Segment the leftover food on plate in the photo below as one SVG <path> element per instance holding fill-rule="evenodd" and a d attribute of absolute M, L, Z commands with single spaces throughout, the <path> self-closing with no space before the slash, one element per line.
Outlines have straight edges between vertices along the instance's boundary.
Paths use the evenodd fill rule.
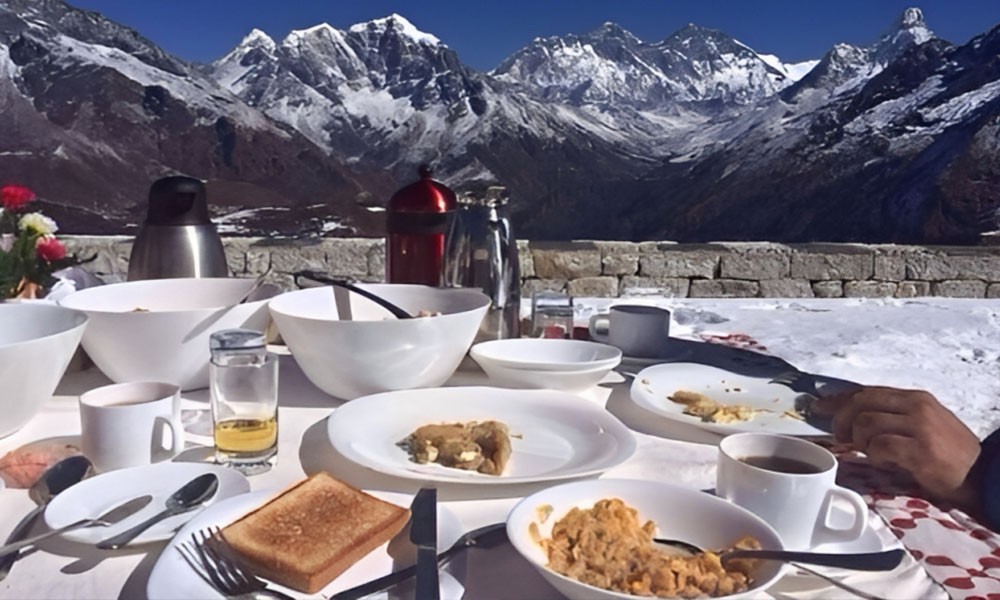
<path fill-rule="evenodd" d="M 398 444 L 410 454 L 411 460 L 420 464 L 435 463 L 448 467 L 474 471 L 490 475 L 502 475 L 512 452 L 509 429 L 506 424 L 491 420 L 479 422 L 431 424 L 420 427 Z"/>
<path fill-rule="evenodd" d="M 669 400 L 685 406 L 683 413 L 698 417 L 704 422 L 717 423 L 728 423 L 752 420 L 758 413 L 766 411 L 745 405 L 735 404 L 729 405 L 720 403 L 701 393 L 684 390 L 679 390 L 668 396 Z"/>
<path fill-rule="evenodd" d="M 345 484 L 324 472 L 320 472 L 286 490 L 266 504 L 221 530 L 225 541 L 247 561 L 257 575 L 302 592 L 315 593 L 362 558 L 394 537 L 407 523 L 410 513 L 408 509 L 381 500 Z"/>
<path fill-rule="evenodd" d="M 590 509 L 573 508 L 553 525 L 551 537 L 540 541 L 548 556 L 548 568 L 587 584 L 604 589 L 641 596 L 658 596 L 692 598 L 706 596 L 723 596 L 747 590 L 752 583 L 752 573 L 756 560 L 732 560 L 722 565 L 719 554 L 708 551 L 691 556 L 678 556 L 654 545 L 655 524 L 651 521 L 640 523 L 637 511 L 616 498 L 601 499 Z M 757 539 L 747 536 L 736 542 L 732 547 L 747 548 L 760 548 Z"/>

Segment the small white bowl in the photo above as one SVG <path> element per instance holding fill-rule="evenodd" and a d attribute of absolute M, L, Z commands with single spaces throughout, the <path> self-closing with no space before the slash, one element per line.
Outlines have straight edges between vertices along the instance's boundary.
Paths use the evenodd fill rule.
<path fill-rule="evenodd" d="M 489 378 L 491 383 L 500 387 L 530 389 L 546 389 L 570 391 L 576 391 L 583 390 L 597 384 L 610 372 L 612 367 L 602 366 L 584 370 L 560 371 L 511 368 L 484 360 L 478 362 Z"/>
<path fill-rule="evenodd" d="M 773 528 L 754 514 L 722 499 L 696 490 L 653 481 L 604 479 L 574 482 L 544 489 L 524 499 L 513 508 L 507 519 L 507 533 L 512 544 L 559 592 L 572 600 L 632 600 L 639 596 L 597 588 L 561 574 L 547 568 L 548 558 L 545 551 L 529 532 L 530 525 L 535 522 L 542 539 L 549 538 L 554 524 L 573 508 L 590 509 L 599 499 L 618 498 L 637 510 L 641 521 L 651 520 L 659 527 L 654 537 L 687 541 L 703 548 L 715 549 L 728 547 L 747 534 L 757 539 L 765 549 L 783 549 L 780 538 Z M 754 581 L 747 591 L 717 598 L 733 599 L 755 596 L 778 580 L 786 569 L 783 564 L 773 561 L 760 561 L 754 574 Z M 550 516 L 542 520 L 547 511 L 539 507 L 551 507 Z"/>
<path fill-rule="evenodd" d="M 484 342 L 474 345 L 469 353 L 485 369 L 485 364 L 491 364 L 514 369 L 529 369 L 535 371 L 582 371 L 605 367 L 610 370 L 619 364 L 622 358 L 621 350 L 613 346 L 595 342 L 579 340 L 542 338 L 514 338 Z"/>

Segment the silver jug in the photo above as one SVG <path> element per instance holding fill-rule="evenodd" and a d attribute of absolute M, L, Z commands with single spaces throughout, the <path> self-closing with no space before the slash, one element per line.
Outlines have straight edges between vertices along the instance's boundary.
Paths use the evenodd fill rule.
<path fill-rule="evenodd" d="M 209 218 L 205 186 L 201 180 L 180 176 L 170 176 L 158 180 L 151 185 L 146 219 L 134 242 L 130 258 L 127 280 L 185 277 L 227 277 L 229 273 L 223 245 L 215 226 Z"/>
<path fill-rule="evenodd" d="M 520 281 L 517 244 L 508 219 L 499 213 L 508 200 L 506 189 L 502 187 L 491 187 L 481 194 L 464 194 L 458 198 L 458 209 L 448 231 L 443 266 L 442 285 L 446 287 L 459 287 L 478 288 L 490 297 L 492 303 L 482 323 L 476 342 L 497 339 L 519 337 Z"/>

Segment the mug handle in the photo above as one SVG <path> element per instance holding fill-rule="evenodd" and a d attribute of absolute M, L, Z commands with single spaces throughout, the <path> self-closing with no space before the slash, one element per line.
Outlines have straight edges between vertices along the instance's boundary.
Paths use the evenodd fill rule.
<path fill-rule="evenodd" d="M 868 519 L 868 507 L 863 498 L 854 491 L 839 486 L 835 486 L 828 490 L 819 514 L 813 534 L 812 545 L 817 545 L 826 543 L 847 542 L 860 538 L 866 528 Z M 854 520 L 849 528 L 832 528 L 828 523 L 833 504 L 837 498 L 845 500 L 851 505 Z"/>
<path fill-rule="evenodd" d="M 153 432 L 153 453 L 151 462 L 157 462 L 161 460 L 167 460 L 174 457 L 182 451 L 184 447 L 184 431 L 182 427 L 171 419 L 161 416 L 157 416 Z M 163 430 L 164 427 L 169 427 L 171 435 L 171 444 L 169 448 L 162 446 Z"/>
<path fill-rule="evenodd" d="M 608 315 L 604 314 L 600 314 L 591 316 L 588 327 L 589 335 L 592 340 L 605 343 L 609 343 L 609 331 L 610 319 Z"/>

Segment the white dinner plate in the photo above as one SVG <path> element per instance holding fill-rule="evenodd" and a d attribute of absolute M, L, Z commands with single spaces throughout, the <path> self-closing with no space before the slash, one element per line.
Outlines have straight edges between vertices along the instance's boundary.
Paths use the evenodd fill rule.
<path fill-rule="evenodd" d="M 769 383 L 769 379 L 744 376 L 718 368 L 694 363 L 667 363 L 649 367 L 639 372 L 632 383 L 630 394 L 633 401 L 641 407 L 668 418 L 688 423 L 723 435 L 741 431 L 764 432 L 797 436 L 829 434 L 799 419 L 785 415 L 786 411 L 794 410 L 797 393 L 782 385 Z M 728 423 L 703 422 L 699 417 L 684 414 L 685 405 L 671 401 L 668 397 L 680 390 L 701 393 L 723 405 L 744 405 L 765 411 L 757 414 L 750 420 Z"/>
<path fill-rule="evenodd" d="M 450 387 L 387 392 L 357 399 L 336 409 L 328 420 L 328 432 L 332 445 L 344 456 L 357 464 L 388 475 L 424 481 L 482 484 L 513 484 L 582 477 L 600 473 L 627 460 L 635 452 L 636 444 L 632 432 L 607 411 L 573 394 L 550 390 L 517 390 L 486 387 Z M 497 476 L 411 461 L 408 452 L 398 444 L 423 424 L 495 420 L 506 423 L 511 433 L 512 455 L 503 475 Z"/>
<path fill-rule="evenodd" d="M 113 525 L 81 528 L 63 534 L 64 538 L 83 543 L 93 544 L 124 531 L 163 510 L 168 497 L 192 479 L 206 473 L 215 473 L 219 479 L 218 492 L 204 505 L 207 507 L 227 498 L 248 492 L 251 487 L 246 477 L 233 469 L 206 463 L 165 462 L 149 465 L 112 471 L 86 479 L 54 497 L 44 513 L 45 522 L 52 530 L 83 519 L 98 517 L 113 508 L 133 498 L 147 494 L 152 496 L 150 503 L 133 515 Z M 197 514 L 201 508 L 191 511 L 170 517 L 154 525 L 138 536 L 130 545 L 171 539 L 177 529 Z"/>
<path fill-rule="evenodd" d="M 189 540 L 191 533 L 203 528 L 213 526 L 224 527 L 265 503 L 281 491 L 256 491 L 228 499 L 202 512 L 184 526 L 159 556 L 150 574 L 146 588 L 148 600 L 174 600 L 180 598 L 219 599 L 224 598 L 194 571 L 178 550 L 178 544 Z M 324 598 L 415 563 L 415 550 L 408 540 L 403 544 L 393 541 L 384 544 L 353 565 L 320 592 Z M 450 510 L 438 503 L 438 548 L 440 552 L 451 546 L 463 533 L 457 518 Z M 368 491 L 375 497 L 408 508 L 413 498 L 409 495 L 376 491 Z M 276 584 L 268 585 L 293 597 L 306 597 L 307 595 Z M 388 548 L 392 544 L 392 555 Z M 398 535 L 396 540 L 404 539 Z"/>

